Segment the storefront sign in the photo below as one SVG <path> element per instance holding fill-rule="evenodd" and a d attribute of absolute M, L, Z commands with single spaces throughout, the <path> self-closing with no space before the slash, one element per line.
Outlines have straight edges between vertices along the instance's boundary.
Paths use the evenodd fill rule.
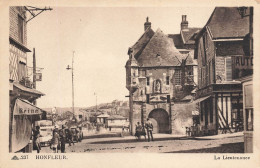
<path fill-rule="evenodd" d="M 28 115 L 41 114 L 41 110 L 38 108 L 26 102 L 19 99 L 17 99 L 16 102 L 14 111 L 14 115 Z"/>
<path fill-rule="evenodd" d="M 236 69 L 253 69 L 253 57 L 251 56 L 237 56 L 233 57 L 233 65 L 234 65 Z"/>

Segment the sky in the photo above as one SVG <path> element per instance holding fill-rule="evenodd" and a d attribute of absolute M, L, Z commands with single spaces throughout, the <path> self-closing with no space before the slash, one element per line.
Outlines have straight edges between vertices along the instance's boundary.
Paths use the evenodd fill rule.
<path fill-rule="evenodd" d="M 189 23 L 189 27 L 203 27 L 206 23 L 215 7 L 175 8 L 160 7 L 156 8 L 148 8 L 98 7 L 79 7 L 75 8 L 67 7 L 52 7 L 54 10 L 44 12 L 27 23 L 27 44 L 30 49 L 35 48 L 36 54 L 36 61 L 37 67 L 45 68 L 42 71 L 43 74 L 42 81 L 37 82 L 37 89 L 46 95 L 37 100 L 37 106 L 42 108 L 51 107 L 72 107 L 72 82 L 71 71 L 66 70 L 67 65 L 71 66 L 73 51 L 75 51 L 74 62 L 74 101 L 75 107 L 86 107 L 95 105 L 96 101 L 95 92 L 97 95 L 97 103 L 108 103 L 114 100 L 127 100 L 128 91 L 125 86 L 126 80 L 125 64 L 128 59 L 127 51 L 140 37 L 144 31 L 144 23 L 147 16 L 152 24 L 152 28 L 155 32 L 159 28 L 166 34 L 176 34 L 180 32 L 181 15 L 186 15 Z M 32 66 L 32 52 L 27 55 L 27 62 L 28 66 Z"/>

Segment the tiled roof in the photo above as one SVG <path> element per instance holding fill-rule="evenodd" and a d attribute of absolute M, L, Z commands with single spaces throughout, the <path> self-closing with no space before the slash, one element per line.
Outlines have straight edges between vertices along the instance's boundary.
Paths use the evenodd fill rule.
<path fill-rule="evenodd" d="M 206 26 L 210 29 L 209 30 L 213 37 L 213 39 L 220 38 L 241 38 L 245 37 L 245 35 L 249 33 L 249 17 L 247 17 L 241 18 L 241 17 L 236 7 L 216 7 L 213 13 Z"/>
<path fill-rule="evenodd" d="M 183 41 L 184 44 L 195 44 L 194 38 L 197 32 L 198 33 L 200 30 L 200 28 L 187 28 L 189 29 L 181 30 L 181 33 L 180 31 Z"/>
<path fill-rule="evenodd" d="M 140 67 L 145 67 L 164 66 L 180 66 L 181 62 L 178 60 L 182 57 L 182 53 L 181 55 L 174 45 L 173 41 L 159 29 L 158 29 L 145 47 L 140 55 L 137 59 L 137 61 Z"/>
<path fill-rule="evenodd" d="M 172 39 L 174 43 L 176 48 L 182 48 L 183 47 L 183 43 L 182 38 L 180 34 L 168 34 L 168 37 Z"/>
<path fill-rule="evenodd" d="M 132 53 L 135 58 L 138 59 L 138 58 L 140 54 L 143 50 L 147 44 L 154 34 L 154 32 L 151 28 L 147 28 L 143 35 L 139 38 L 139 39 L 131 48 L 133 49 L 133 53 Z"/>

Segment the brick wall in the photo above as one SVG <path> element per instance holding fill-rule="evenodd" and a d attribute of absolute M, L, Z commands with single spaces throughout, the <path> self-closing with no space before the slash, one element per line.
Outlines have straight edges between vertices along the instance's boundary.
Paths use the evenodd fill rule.
<path fill-rule="evenodd" d="M 24 17 L 24 38 L 23 43 L 26 47 L 27 43 L 27 31 L 26 16 L 26 12 L 24 8 L 25 7 L 14 7 L 14 6 L 9 8 L 9 18 L 10 24 L 9 31 L 9 35 L 17 41 L 22 42 L 19 40 L 18 33 L 18 15 L 20 15 L 23 19 Z"/>

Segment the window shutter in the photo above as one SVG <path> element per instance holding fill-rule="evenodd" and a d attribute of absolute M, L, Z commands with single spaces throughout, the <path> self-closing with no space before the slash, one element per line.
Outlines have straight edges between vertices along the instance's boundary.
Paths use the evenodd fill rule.
<path fill-rule="evenodd" d="M 232 62 L 231 57 L 227 57 L 226 60 L 226 81 L 231 81 L 232 79 Z"/>

